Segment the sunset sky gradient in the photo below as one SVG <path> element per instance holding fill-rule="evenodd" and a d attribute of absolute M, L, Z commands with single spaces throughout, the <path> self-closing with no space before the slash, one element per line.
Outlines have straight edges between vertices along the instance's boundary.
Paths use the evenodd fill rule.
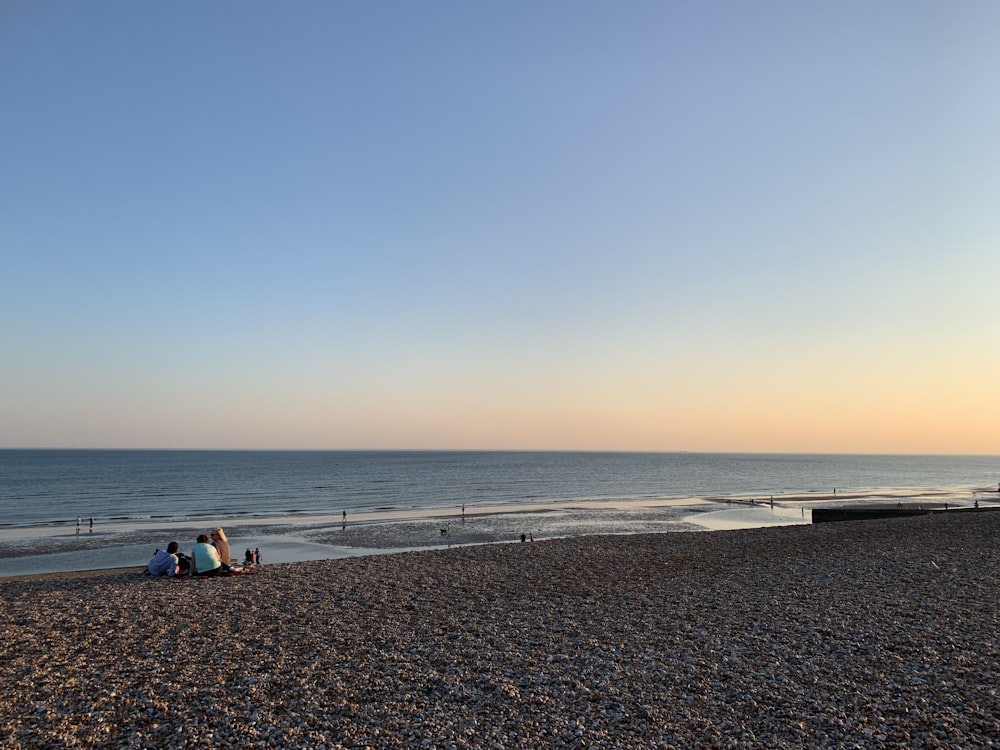
<path fill-rule="evenodd" d="M 0 447 L 565 449 L 1000 454 L 1000 3 L 990 1 L 778 2 L 258 2 L 14 2 L 0 7 Z"/>

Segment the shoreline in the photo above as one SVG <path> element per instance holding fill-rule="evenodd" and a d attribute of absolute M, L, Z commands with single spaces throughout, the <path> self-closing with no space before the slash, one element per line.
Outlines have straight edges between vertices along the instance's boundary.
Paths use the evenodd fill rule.
<path fill-rule="evenodd" d="M 49 571 L 11 575 L 0 575 L 0 582 L 94 578 L 127 574 L 137 572 L 142 573 L 145 569 L 145 563 L 113 567 L 101 567 L 86 569 Z M 449 542 L 445 544 L 428 544 L 417 547 L 392 547 L 385 549 L 374 549 L 358 554 L 324 559 L 342 559 L 381 554 L 402 554 L 424 550 L 439 550 L 470 546 L 517 543 L 519 539 L 512 539 L 472 542 Z M 921 505 L 929 513 L 947 513 L 951 514 L 989 512 L 1000 511 L 1000 505 L 990 505 L 976 508 L 959 506 L 948 508 L 942 503 Z M 896 510 L 898 506 L 872 503 L 861 508 L 846 508 L 849 514 L 852 510 L 858 515 L 838 522 L 862 522 L 874 520 L 878 516 L 866 516 L 864 511 Z M 531 542 L 551 541 L 557 539 L 618 535 L 625 536 L 639 536 L 644 532 L 619 532 L 615 533 L 582 533 L 565 536 L 530 538 Z M 773 526 L 749 526 L 745 529 L 777 528 L 810 525 L 815 522 L 807 524 L 777 524 Z M 329 531 L 329 526 L 308 527 L 317 532 Z M 315 560 L 288 561 L 279 560 L 274 564 L 283 563 L 315 562 Z M 664 531 L 652 533 L 694 533 L 677 531 Z M 737 529 L 716 529 L 715 531 L 732 531 Z M 467 514 L 467 518 L 472 518 L 477 514 Z M 759 507 L 766 507 L 766 503 L 760 503 Z M 547 511 L 539 510 L 532 512 L 543 513 Z M 706 528 L 699 531 L 713 531 Z M 910 508 L 918 507 L 914 503 Z M 734 501 L 744 503 L 748 501 Z"/>
<path fill-rule="evenodd" d="M 196 535 L 217 524 L 225 528 L 234 557 L 242 559 L 244 547 L 261 548 L 267 562 L 291 562 L 359 556 L 417 549 L 517 541 L 522 533 L 537 538 L 605 533 L 622 533 L 692 528 L 682 520 L 693 513 L 713 508 L 713 504 L 697 499 L 655 499 L 632 503 L 600 501 L 537 505 L 470 506 L 464 515 L 459 508 L 435 508 L 349 514 L 347 522 L 333 516 L 306 519 L 271 519 L 265 524 L 246 522 L 239 526 L 211 523 L 199 527 L 184 521 L 172 526 L 155 523 L 123 526 L 121 531 L 109 533 L 99 524 L 94 533 L 63 534 L 21 539 L 0 536 L 0 578 L 33 573 L 144 565 L 156 547 L 165 547 L 168 541 L 179 540 L 183 552 L 193 543 Z"/>
<path fill-rule="evenodd" d="M 216 525 L 224 526 L 235 557 L 242 560 L 244 547 L 261 548 L 266 562 L 299 562 L 468 545 L 515 542 L 523 535 L 537 540 L 604 534 L 630 534 L 738 529 L 810 523 L 810 509 L 842 506 L 867 507 L 889 502 L 919 503 L 929 507 L 951 502 L 953 508 L 971 506 L 979 493 L 958 494 L 949 490 L 884 489 L 879 491 L 778 495 L 771 505 L 769 497 L 732 496 L 705 498 L 668 498 L 622 501 L 600 500 L 530 505 L 469 506 L 464 515 L 458 507 L 381 511 L 350 514 L 346 523 L 332 515 L 309 518 L 253 520 L 234 525 L 208 518 L 202 527 L 185 520 L 166 525 L 160 522 L 97 525 L 96 532 L 68 533 L 50 529 L 22 537 L 13 529 L 0 530 L 0 580 L 14 576 L 83 570 L 143 566 L 155 550 L 176 539 L 184 552 L 194 541 L 195 536 Z M 983 498 L 984 507 L 994 506 L 993 498 Z"/>
<path fill-rule="evenodd" d="M 486 545 L 317 562 L 267 565 L 260 575 L 173 582 L 127 572 L 0 582 L 5 604 L 0 613 L 0 728 L 12 749 L 51 746 L 124 747 L 384 748 L 691 747 L 773 748 L 866 747 L 985 747 L 1000 734 L 1000 700 L 994 669 L 1000 658 L 1000 609 L 996 584 L 1000 571 L 1000 513 L 987 513 L 726 531 L 578 537 L 524 544 Z"/>

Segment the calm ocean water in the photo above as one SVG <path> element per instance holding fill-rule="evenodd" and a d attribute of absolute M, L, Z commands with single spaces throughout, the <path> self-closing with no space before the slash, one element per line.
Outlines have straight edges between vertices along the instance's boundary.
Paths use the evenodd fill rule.
<path fill-rule="evenodd" d="M 319 451 L 180 451 L 0 450 L 0 525 L 6 528 L 74 524 L 77 516 L 102 520 L 197 520 L 203 518 L 245 519 L 389 509 L 417 509 L 482 504 L 497 505 L 582 500 L 768 495 L 866 491 L 890 488 L 973 490 L 997 487 L 1000 476 L 1000 456 L 884 456 L 666 453 Z"/>

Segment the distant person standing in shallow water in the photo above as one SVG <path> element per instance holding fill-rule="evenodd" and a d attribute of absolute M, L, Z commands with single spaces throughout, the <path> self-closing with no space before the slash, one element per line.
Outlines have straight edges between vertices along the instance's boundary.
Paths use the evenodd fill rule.
<path fill-rule="evenodd" d="M 94 518 L 92 515 L 89 520 L 89 530 L 91 534 L 93 532 L 94 522 Z"/>

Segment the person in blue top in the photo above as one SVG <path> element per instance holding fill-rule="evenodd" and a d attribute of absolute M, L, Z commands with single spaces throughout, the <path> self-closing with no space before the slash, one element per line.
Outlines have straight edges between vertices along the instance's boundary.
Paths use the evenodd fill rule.
<path fill-rule="evenodd" d="M 179 560 L 177 553 L 179 549 L 179 545 L 176 541 L 172 541 L 168 545 L 166 550 L 157 550 L 153 558 L 148 564 L 147 569 L 150 574 L 156 576 L 167 575 L 169 578 L 175 576 L 179 570 Z"/>
<path fill-rule="evenodd" d="M 220 575 L 225 571 L 216 548 L 209 541 L 209 535 L 202 534 L 197 537 L 197 541 L 192 550 L 192 556 L 194 564 L 194 575 L 202 577 Z"/>

